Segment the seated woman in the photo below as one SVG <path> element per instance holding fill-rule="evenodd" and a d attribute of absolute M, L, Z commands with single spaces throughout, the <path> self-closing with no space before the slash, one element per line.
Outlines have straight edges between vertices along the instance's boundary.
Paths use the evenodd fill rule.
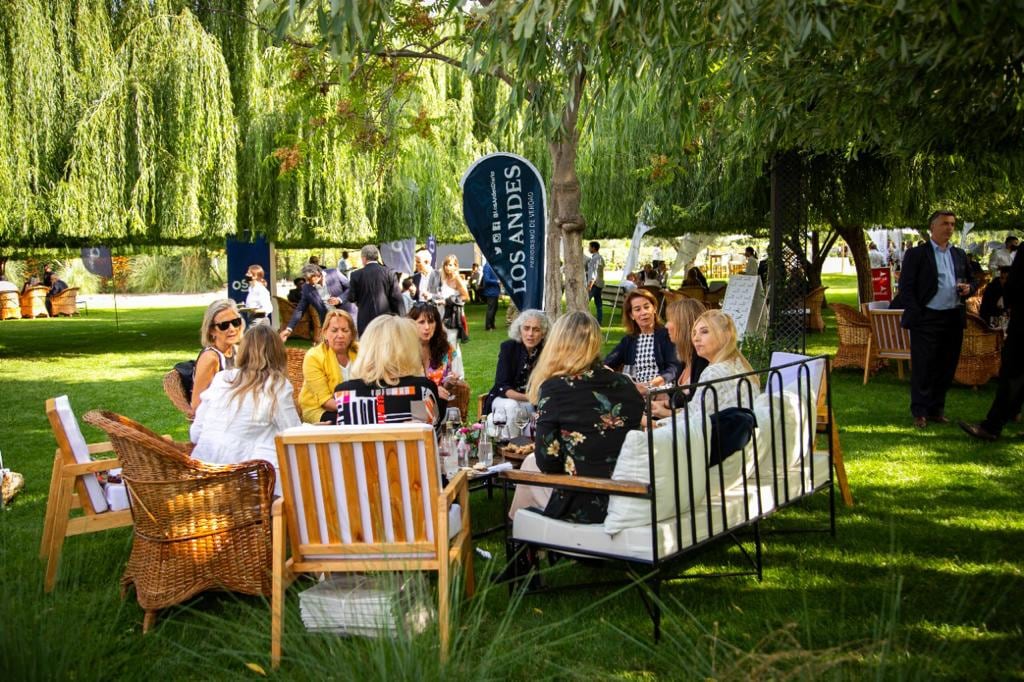
<path fill-rule="evenodd" d="M 302 269 L 301 273 L 306 282 L 303 286 L 300 299 L 285 329 L 281 331 L 281 339 L 286 341 L 302 317 L 311 305 L 321 321 L 325 319 L 328 311 L 328 305 L 334 306 L 341 302 L 339 298 L 330 296 L 324 285 L 323 273 L 319 266 L 308 262 Z"/>
<path fill-rule="evenodd" d="M 213 464 L 233 464 L 254 459 L 261 459 L 271 462 L 277 471 L 278 463 L 274 438 L 279 431 L 301 424 L 292 397 L 292 387 L 286 376 L 286 357 L 283 342 L 269 325 L 258 325 L 247 333 L 239 346 L 234 368 L 217 374 L 205 394 L 190 430 L 190 439 L 196 445 L 191 455 L 194 459 Z M 275 482 L 275 495 L 281 495 L 280 477 Z"/>
<path fill-rule="evenodd" d="M 413 305 L 407 316 L 416 323 L 421 357 L 425 376 L 437 386 L 440 397 L 448 402 L 454 397 L 449 389 L 465 375 L 460 351 L 449 344 L 448 337 L 441 321 L 441 315 L 433 303 L 419 302 Z"/>
<path fill-rule="evenodd" d="M 335 388 L 335 396 L 338 401 L 338 423 L 388 423 L 413 421 L 419 414 L 436 427 L 440 426 L 448 403 L 440 397 L 436 385 L 424 376 L 419 339 L 415 323 L 407 318 L 385 315 L 373 319 L 363 332 L 361 343 L 361 350 L 352 366 L 352 379 L 341 383 Z M 359 414 L 348 405 L 351 398 L 378 398 L 379 406 L 368 414 Z"/>
<path fill-rule="evenodd" d="M 302 368 L 303 382 L 299 397 L 302 420 L 307 423 L 332 422 L 337 422 L 337 410 L 333 387 L 350 378 L 352 365 L 357 356 L 358 348 L 356 325 L 349 313 L 339 310 L 333 310 L 327 313 L 321 332 L 321 342 L 311 348 L 304 356 Z"/>
<path fill-rule="evenodd" d="M 627 430 L 639 428 L 644 407 L 640 394 L 628 378 L 601 365 L 600 348 L 603 340 L 601 330 L 595 319 L 586 312 L 572 312 L 559 317 L 552 330 L 528 385 L 528 396 L 537 406 L 537 431 L 535 437 L 535 454 L 524 461 L 521 469 L 610 479 Z M 530 486 L 518 486 L 510 511 L 510 517 L 520 508 L 534 506 L 543 508 L 545 515 L 581 523 L 602 523 L 607 513 L 608 495 L 544 489 Z"/>
<path fill-rule="evenodd" d="M 250 316 L 248 320 L 251 324 L 253 319 L 263 319 L 269 321 L 273 311 L 271 296 L 266 282 L 263 268 L 257 264 L 252 264 L 247 270 L 245 278 L 248 283 L 248 291 L 245 302 L 245 306 L 248 310 Z"/>
<path fill-rule="evenodd" d="M 699 268 L 694 266 L 687 270 L 686 274 L 682 283 L 682 287 L 689 286 L 700 286 L 705 292 L 709 291 L 709 285 L 705 276 Z"/>
<path fill-rule="evenodd" d="M 695 322 L 706 310 L 703 304 L 692 298 L 684 298 L 670 304 L 666 311 L 667 315 L 666 328 L 670 338 L 675 346 L 677 356 L 680 360 L 682 368 L 675 380 L 677 387 L 699 382 L 703 371 L 708 365 L 708 361 L 695 353 L 692 341 L 692 330 Z M 673 413 L 669 406 L 667 396 L 652 403 L 652 414 L 656 417 L 665 417 Z M 672 394 L 675 408 L 682 407 L 690 398 L 689 394 L 679 391 Z"/>
<path fill-rule="evenodd" d="M 200 352 L 194 368 L 191 407 L 194 416 L 202 401 L 202 394 L 209 387 L 217 372 L 232 368 L 234 364 L 236 345 L 241 339 L 245 328 L 243 320 L 234 301 L 229 299 L 220 299 L 210 304 L 204 315 L 200 337 L 203 348 Z"/>
<path fill-rule="evenodd" d="M 526 395 L 526 389 L 531 373 L 542 350 L 549 327 L 549 322 L 545 312 L 534 309 L 527 309 L 519 314 L 509 327 L 509 339 L 503 342 L 500 346 L 494 384 L 485 400 L 482 415 L 488 415 L 488 427 L 493 428 L 491 415 L 499 409 L 512 421 L 512 417 L 517 411 L 524 410 L 531 415 L 535 412 Z M 509 436 L 506 431 L 498 436 L 503 438 Z"/>
<path fill-rule="evenodd" d="M 621 370 L 633 379 L 641 393 L 645 395 L 649 387 L 657 387 L 675 380 L 680 373 L 681 365 L 667 330 L 663 326 L 657 315 L 657 300 L 651 292 L 643 289 L 634 289 L 626 295 L 623 306 L 623 321 L 628 333 L 605 359 L 604 364 L 615 371 Z"/>
<path fill-rule="evenodd" d="M 732 319 L 726 312 L 717 309 L 704 312 L 695 322 L 692 331 L 692 342 L 695 353 L 710 364 L 701 372 L 700 380 L 704 382 L 731 377 L 749 372 L 753 369 L 738 348 L 736 327 Z M 715 411 L 717 398 L 717 410 L 739 406 L 741 397 L 743 406 L 750 407 L 746 392 L 749 385 L 751 399 L 760 394 L 759 381 L 755 374 L 741 380 L 737 378 L 720 382 L 711 387 L 702 388 L 694 398 L 702 403 L 708 412 Z"/>

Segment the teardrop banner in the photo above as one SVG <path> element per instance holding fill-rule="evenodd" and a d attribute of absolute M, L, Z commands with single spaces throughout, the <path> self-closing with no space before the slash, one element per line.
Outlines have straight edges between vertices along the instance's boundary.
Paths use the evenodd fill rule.
<path fill-rule="evenodd" d="M 494 270 L 518 309 L 543 308 L 544 259 L 546 208 L 546 196 L 544 182 L 534 165 L 524 158 L 511 153 L 497 152 L 480 158 L 468 169 L 462 179 L 464 219 L 484 257 Z"/>

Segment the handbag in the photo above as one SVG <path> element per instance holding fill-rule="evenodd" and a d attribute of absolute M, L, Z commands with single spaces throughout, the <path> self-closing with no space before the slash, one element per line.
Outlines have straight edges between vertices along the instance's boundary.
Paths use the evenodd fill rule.
<path fill-rule="evenodd" d="M 719 464 L 731 455 L 745 447 L 750 441 L 757 424 L 755 415 L 750 409 L 737 407 L 729 407 L 717 412 L 710 417 L 711 428 L 709 454 L 709 468 Z"/>
<path fill-rule="evenodd" d="M 194 376 L 196 364 L 194 360 L 180 362 L 174 365 L 174 370 L 178 372 L 187 400 L 191 402 L 194 383 Z"/>

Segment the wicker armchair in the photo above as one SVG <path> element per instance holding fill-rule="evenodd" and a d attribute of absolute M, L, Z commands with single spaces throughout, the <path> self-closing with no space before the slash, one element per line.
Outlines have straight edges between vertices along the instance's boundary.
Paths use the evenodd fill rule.
<path fill-rule="evenodd" d="M 1001 363 L 1002 333 L 989 328 L 980 317 L 968 313 L 959 361 L 953 379 L 960 384 L 975 387 L 983 385 L 999 374 Z"/>
<path fill-rule="evenodd" d="M 807 326 L 808 331 L 821 332 L 825 331 L 825 323 L 821 313 L 824 302 L 826 287 L 817 287 L 806 294 L 804 306 L 807 312 Z"/>
<path fill-rule="evenodd" d="M 835 314 L 839 344 L 832 363 L 832 368 L 854 367 L 864 370 L 869 339 L 871 334 L 870 322 L 866 316 L 848 305 L 839 303 L 829 305 Z M 868 361 L 870 366 L 869 372 L 873 373 L 882 367 L 885 361 L 877 357 L 877 349 L 875 349 Z"/>
<path fill-rule="evenodd" d="M 205 464 L 188 458 L 192 445 L 168 441 L 130 419 L 107 411 L 90 411 L 83 419 L 107 433 L 122 465 L 122 478 L 129 490 L 134 529 L 132 551 L 121 582 L 123 591 L 134 583 L 139 605 L 145 610 L 144 633 L 154 624 L 157 610 L 181 603 L 207 589 L 221 588 L 253 595 L 270 595 L 271 539 L 270 511 L 275 480 L 274 466 L 263 459 L 227 466 Z"/>
<path fill-rule="evenodd" d="M 51 313 L 54 317 L 61 315 L 66 316 L 78 315 L 77 300 L 77 296 L 79 291 L 79 287 L 72 287 L 64 290 L 55 295 L 50 299 Z"/>
<path fill-rule="evenodd" d="M 302 338 L 309 339 L 315 342 L 320 339 L 321 322 L 317 313 L 312 307 L 308 307 L 293 330 L 289 338 Z M 280 317 L 279 331 L 283 331 L 287 326 L 296 306 L 285 298 L 279 297 L 274 297 L 277 303 Z"/>
<path fill-rule="evenodd" d="M 181 376 L 177 370 L 173 369 L 165 374 L 162 382 L 164 391 L 171 403 L 186 416 L 189 421 L 194 420 L 194 413 L 182 383 Z"/>
<path fill-rule="evenodd" d="M 27 288 L 20 296 L 21 314 L 22 318 L 50 317 L 46 307 L 46 295 L 49 290 L 48 287 L 38 285 Z"/>
<path fill-rule="evenodd" d="M 21 312 L 20 297 L 18 291 L 2 291 L 0 294 L 0 320 L 17 319 L 21 319 Z"/>
<path fill-rule="evenodd" d="M 293 398 L 299 415 L 302 415 L 302 411 L 299 401 L 299 396 L 304 382 L 303 367 L 303 363 L 305 355 L 308 349 L 302 348 L 286 348 L 287 362 L 286 371 L 293 390 Z"/>

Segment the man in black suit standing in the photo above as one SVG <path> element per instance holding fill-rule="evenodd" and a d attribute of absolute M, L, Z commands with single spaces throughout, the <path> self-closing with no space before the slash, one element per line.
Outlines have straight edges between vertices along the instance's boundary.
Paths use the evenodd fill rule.
<path fill-rule="evenodd" d="M 984 440 L 993 441 L 1000 437 L 1003 427 L 1024 408 L 1024 258 L 1018 256 L 1011 265 L 1008 279 L 1003 287 L 1003 302 L 1011 317 L 1002 351 L 997 392 L 985 420 L 977 424 L 959 421 L 961 428 L 973 437 Z"/>
<path fill-rule="evenodd" d="M 362 333 L 371 320 L 382 314 L 392 314 L 401 315 L 403 310 L 403 302 L 398 282 L 392 273 L 380 263 L 380 254 L 376 246 L 366 245 L 361 248 L 361 259 L 364 267 L 351 272 L 347 300 L 357 306 L 357 332 Z"/>
<path fill-rule="evenodd" d="M 951 385 L 961 350 L 966 314 L 963 300 L 974 292 L 976 285 L 972 280 L 965 252 L 949 243 L 956 226 L 956 216 L 950 211 L 936 211 L 929 219 L 930 241 L 906 251 L 900 276 L 898 302 L 904 309 L 901 322 L 903 327 L 909 330 L 911 339 L 911 411 L 915 428 L 924 428 L 928 422 L 949 423 L 945 413 L 945 397 Z"/>

